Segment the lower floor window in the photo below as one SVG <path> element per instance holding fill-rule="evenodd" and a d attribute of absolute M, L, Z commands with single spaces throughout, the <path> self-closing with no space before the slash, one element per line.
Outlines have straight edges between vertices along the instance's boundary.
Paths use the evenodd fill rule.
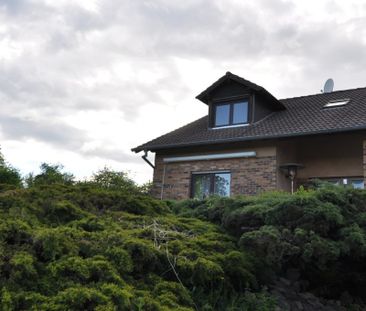
<path fill-rule="evenodd" d="M 334 184 L 339 185 L 351 186 L 356 189 L 364 189 L 364 182 L 363 178 L 334 178 L 330 179 L 325 179 L 326 181 Z"/>
<path fill-rule="evenodd" d="M 218 172 L 214 173 L 192 173 L 192 197 L 194 198 L 203 199 L 211 195 L 230 196 L 230 184 L 231 176 L 230 172 Z"/>

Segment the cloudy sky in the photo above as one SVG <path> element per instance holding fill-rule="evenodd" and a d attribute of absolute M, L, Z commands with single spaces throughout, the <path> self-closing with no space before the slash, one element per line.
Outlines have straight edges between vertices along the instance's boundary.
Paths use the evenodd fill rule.
<path fill-rule="evenodd" d="M 202 116 L 207 113 L 206 106 L 195 99 L 196 95 L 221 76 L 228 70 L 265 87 L 278 98 L 291 97 L 319 92 L 328 77 L 335 79 L 335 90 L 366 86 L 366 1 L 358 1 L 216 0 L 0 0 L 0 145 L 7 160 L 24 173 L 36 171 L 41 162 L 62 163 L 67 171 L 74 173 L 79 179 L 89 176 L 105 165 L 115 169 L 128 171 L 137 182 L 144 182 L 151 178 L 152 170 L 139 156 L 129 151 L 133 147 Z"/>

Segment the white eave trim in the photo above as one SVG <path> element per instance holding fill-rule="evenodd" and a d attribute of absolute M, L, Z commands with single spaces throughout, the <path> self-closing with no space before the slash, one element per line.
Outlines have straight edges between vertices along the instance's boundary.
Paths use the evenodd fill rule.
<path fill-rule="evenodd" d="M 222 129 L 233 128 L 242 127 L 246 127 L 250 125 L 249 123 L 244 123 L 246 124 L 237 124 L 233 125 L 221 126 L 209 128 L 211 130 L 217 130 Z"/>
<path fill-rule="evenodd" d="M 253 151 L 246 151 L 244 152 L 227 153 L 215 154 L 198 155 L 192 156 L 170 157 L 162 159 L 164 160 L 162 161 L 166 163 L 177 162 L 193 161 L 212 160 L 220 159 L 241 158 L 255 157 L 257 152 Z"/>

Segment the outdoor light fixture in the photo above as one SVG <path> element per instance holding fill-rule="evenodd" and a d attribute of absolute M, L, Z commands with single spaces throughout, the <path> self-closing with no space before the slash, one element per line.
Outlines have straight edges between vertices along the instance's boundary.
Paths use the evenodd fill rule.
<path fill-rule="evenodd" d="M 295 163 L 285 163 L 287 164 L 280 165 L 280 169 L 285 173 L 285 176 L 289 178 L 291 182 L 291 192 L 293 195 L 294 189 L 294 180 L 297 174 L 297 172 L 300 168 L 301 169 L 305 167 L 301 164 Z"/>

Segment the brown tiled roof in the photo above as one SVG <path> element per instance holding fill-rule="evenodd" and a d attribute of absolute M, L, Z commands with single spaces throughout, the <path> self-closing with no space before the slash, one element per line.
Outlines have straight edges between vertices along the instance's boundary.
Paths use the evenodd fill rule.
<path fill-rule="evenodd" d="M 146 143 L 131 150 L 136 152 L 147 150 L 155 151 L 156 150 L 173 148 L 196 145 L 201 145 L 230 142 L 299 136 L 366 129 L 366 87 L 364 88 L 352 89 L 279 100 L 287 109 L 274 112 L 265 118 L 257 122 L 247 126 L 217 129 L 212 129 L 208 128 L 208 115 L 171 132 Z M 342 99 L 350 99 L 349 103 L 343 106 L 330 108 L 323 108 L 326 103 L 332 100 L 339 100 Z"/>

